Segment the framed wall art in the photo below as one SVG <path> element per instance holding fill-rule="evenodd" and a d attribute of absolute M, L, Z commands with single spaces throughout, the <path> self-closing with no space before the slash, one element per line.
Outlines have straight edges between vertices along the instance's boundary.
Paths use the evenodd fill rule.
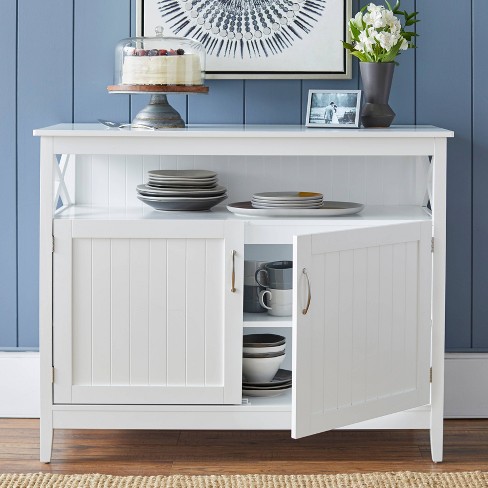
<path fill-rule="evenodd" d="M 345 79 L 351 77 L 351 56 L 343 47 L 341 41 L 348 39 L 347 22 L 352 12 L 352 0 L 137 0 L 137 35 L 154 36 L 156 26 L 163 26 L 165 36 L 191 37 L 202 43 L 207 53 L 206 68 L 206 78 L 213 79 Z"/>
<path fill-rule="evenodd" d="M 306 127 L 338 128 L 359 128 L 360 111 L 361 105 L 361 90 L 309 90 L 307 108 L 306 123 Z"/>

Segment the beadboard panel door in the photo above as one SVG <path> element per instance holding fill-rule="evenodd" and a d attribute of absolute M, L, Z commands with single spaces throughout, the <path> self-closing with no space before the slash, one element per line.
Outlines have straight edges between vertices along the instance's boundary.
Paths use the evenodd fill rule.
<path fill-rule="evenodd" d="M 215 222 L 192 222 L 187 224 L 164 222 L 152 223 L 143 230 L 133 228 L 147 223 L 113 223 L 109 226 L 87 222 L 77 223 L 70 220 L 55 220 L 54 282 L 54 315 L 53 319 L 55 376 L 54 403 L 127 404 L 211 404 L 240 403 L 242 324 L 238 319 L 242 304 L 242 292 L 231 293 L 231 248 L 242 256 L 242 226 Z M 73 344 L 68 351 L 63 344 Z M 237 232 L 230 236 L 230 227 Z M 132 234 L 140 238 L 128 238 Z"/>
<path fill-rule="evenodd" d="M 4 2 L 0 16 L 0 29 L 4 44 L 2 65 L 2 73 L 0 77 L 0 210 L 0 221 L 2 225 L 2 237 L 0 241 L 0 302 L 0 347 L 17 347 L 17 273 L 16 256 L 17 240 L 16 167 L 14 163 L 16 156 L 16 73 L 17 69 L 16 44 L 16 2 Z"/>
<path fill-rule="evenodd" d="M 292 436 L 296 438 L 363 421 L 427 404 L 430 397 L 429 375 L 431 334 L 431 283 L 432 261 L 430 248 L 432 231 L 432 222 L 411 223 L 299 236 L 294 238 L 294 288 L 297 292 L 297 299 L 294 305 L 293 353 Z M 310 307 L 306 310 L 309 295 Z"/>

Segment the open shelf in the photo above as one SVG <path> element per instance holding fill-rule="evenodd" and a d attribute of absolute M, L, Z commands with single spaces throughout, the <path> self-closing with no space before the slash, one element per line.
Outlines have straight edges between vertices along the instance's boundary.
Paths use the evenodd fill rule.
<path fill-rule="evenodd" d="M 244 313 L 243 315 L 244 319 L 243 324 L 244 327 L 263 327 L 267 328 L 272 327 L 292 327 L 292 317 L 278 317 L 269 315 L 266 313 Z"/>

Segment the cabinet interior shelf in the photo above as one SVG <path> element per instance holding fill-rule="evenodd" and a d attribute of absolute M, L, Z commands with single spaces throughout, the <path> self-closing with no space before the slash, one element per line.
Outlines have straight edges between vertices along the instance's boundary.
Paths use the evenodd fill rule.
<path fill-rule="evenodd" d="M 244 327 L 285 327 L 292 327 L 292 321 L 291 317 L 280 317 L 268 315 L 267 313 L 243 313 L 244 321 L 243 323 Z"/>

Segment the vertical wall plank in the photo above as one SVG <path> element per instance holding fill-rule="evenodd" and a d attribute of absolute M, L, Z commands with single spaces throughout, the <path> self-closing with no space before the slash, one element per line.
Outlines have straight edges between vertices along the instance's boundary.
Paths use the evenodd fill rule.
<path fill-rule="evenodd" d="M 248 124 L 301 124 L 301 80 L 247 80 L 245 83 L 245 122 Z"/>
<path fill-rule="evenodd" d="M 421 4 L 421 21 L 418 25 L 417 76 L 417 123 L 438 125 L 455 131 L 455 138 L 448 143 L 447 208 L 447 253 L 446 344 L 447 348 L 471 348 L 471 217 L 472 208 L 471 201 L 472 172 L 471 167 L 472 150 L 471 111 L 471 2 L 450 2 L 448 8 L 443 0 L 430 0 Z M 455 35 L 446 35 L 446 26 L 464 26 L 455 30 Z"/>
<path fill-rule="evenodd" d="M 106 88 L 113 83 L 115 45 L 120 40 L 130 36 L 130 0 L 106 0 L 102 2 L 95 0 L 85 0 L 75 2 L 74 29 L 74 122 L 92 122 L 100 118 L 119 121 L 127 121 L 129 117 L 129 95 L 109 95 Z"/>
<path fill-rule="evenodd" d="M 16 257 L 17 235 L 16 222 L 17 216 L 16 193 L 16 73 L 17 69 L 16 48 L 17 2 L 9 1 L 2 4 L 2 12 L 0 16 L 0 29 L 4 43 L 2 58 L 2 75 L 0 79 L 0 206 L 0 220 L 2 224 L 2 237 L 0 241 L 0 298 L 0 347 L 17 347 L 17 280 Z"/>
<path fill-rule="evenodd" d="M 188 122 L 192 124 L 212 123 L 217 124 L 225 123 L 232 124 L 240 124 L 244 123 L 244 80 L 209 80 L 204 83 L 209 86 L 209 95 L 193 95 L 188 97 Z"/>
<path fill-rule="evenodd" d="M 41 2 L 18 2 L 18 103 L 17 107 L 18 137 L 18 265 L 18 346 L 23 347 L 36 347 L 38 343 L 38 302 L 39 202 L 39 140 L 32 136 L 33 129 L 61 122 L 72 121 L 72 28 L 73 10 L 71 1 L 48 0 Z"/>
<path fill-rule="evenodd" d="M 486 34 L 486 23 L 488 19 L 488 2 L 473 2 L 473 59 L 476 60 L 473 67 L 473 196 L 473 335 L 472 347 L 488 349 L 488 305 L 485 292 L 488 288 L 488 256 L 486 250 L 486 242 L 488 242 L 488 224 L 485 211 L 488 207 L 488 195 L 486 191 L 488 183 L 488 140 L 487 136 L 488 104 L 488 99 L 486 95 L 486 81 L 488 77 L 488 60 L 486 55 L 483 51 L 483 44 Z"/>

